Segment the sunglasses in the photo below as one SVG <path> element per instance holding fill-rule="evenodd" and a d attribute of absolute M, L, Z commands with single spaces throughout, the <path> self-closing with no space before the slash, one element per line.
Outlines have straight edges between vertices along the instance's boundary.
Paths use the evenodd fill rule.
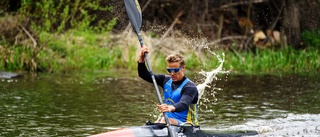
<path fill-rule="evenodd" d="M 180 68 L 167 68 L 167 71 L 170 73 L 175 72 L 173 73 L 177 73 L 181 70 L 182 66 L 178 67 Z"/>

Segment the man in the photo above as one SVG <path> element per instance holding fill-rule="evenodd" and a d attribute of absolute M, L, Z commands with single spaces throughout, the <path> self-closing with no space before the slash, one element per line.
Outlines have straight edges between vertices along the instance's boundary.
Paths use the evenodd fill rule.
<path fill-rule="evenodd" d="M 161 74 L 154 75 L 156 80 L 157 84 L 163 88 L 164 100 L 164 104 L 157 105 L 161 112 L 167 112 L 165 113 L 169 120 L 170 124 L 176 125 L 180 125 L 186 123 L 190 123 L 194 125 L 198 125 L 197 116 L 197 111 L 198 91 L 196 86 L 194 83 L 184 76 L 184 72 L 186 69 L 184 57 L 179 54 L 173 54 L 166 57 L 167 69 L 169 75 L 165 75 Z M 141 78 L 151 83 L 152 81 L 151 75 L 146 67 L 145 62 L 144 54 L 149 52 L 146 46 L 142 46 L 139 54 L 138 67 L 138 73 Z M 166 123 L 163 116 L 159 121 L 156 121 L 156 123 Z"/>

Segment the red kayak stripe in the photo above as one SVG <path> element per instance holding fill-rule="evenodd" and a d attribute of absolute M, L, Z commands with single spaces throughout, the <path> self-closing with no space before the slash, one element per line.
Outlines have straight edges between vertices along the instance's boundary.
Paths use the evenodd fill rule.
<path fill-rule="evenodd" d="M 99 134 L 95 135 L 88 136 L 91 137 L 135 137 L 135 136 L 134 132 L 130 129 L 124 128 L 126 129 L 117 130 L 109 132 Z"/>

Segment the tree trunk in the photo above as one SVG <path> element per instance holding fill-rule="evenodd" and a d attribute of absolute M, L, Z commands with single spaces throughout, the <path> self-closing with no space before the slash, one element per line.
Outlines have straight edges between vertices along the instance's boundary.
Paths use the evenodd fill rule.
<path fill-rule="evenodd" d="M 284 23 L 285 31 L 287 36 L 288 44 L 292 46 L 299 47 L 299 46 L 301 42 L 301 31 L 300 14 L 298 0 L 285 0 L 286 4 L 286 6 L 284 14 Z"/>

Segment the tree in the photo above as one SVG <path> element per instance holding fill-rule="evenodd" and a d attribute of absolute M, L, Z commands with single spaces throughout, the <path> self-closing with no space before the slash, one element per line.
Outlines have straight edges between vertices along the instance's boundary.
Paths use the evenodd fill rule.
<path fill-rule="evenodd" d="M 287 38 L 287 41 L 289 45 L 292 45 L 299 46 L 301 42 L 301 27 L 300 18 L 301 20 L 300 14 L 298 0 L 285 0 L 286 6 L 285 5 L 284 20 L 284 26 Z"/>

